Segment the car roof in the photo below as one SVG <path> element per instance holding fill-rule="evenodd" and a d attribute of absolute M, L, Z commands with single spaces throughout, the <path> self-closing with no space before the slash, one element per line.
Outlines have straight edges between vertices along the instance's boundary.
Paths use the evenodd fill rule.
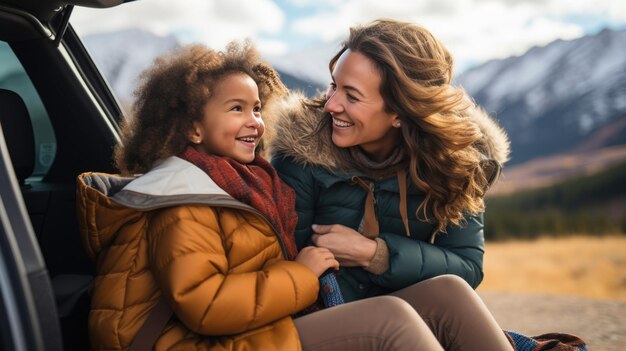
<path fill-rule="evenodd" d="M 69 5 L 74 6 L 101 8 L 113 7 L 132 0 L 0 0 L 0 40 L 10 42 L 20 41 L 53 36 L 50 32 L 43 24 L 49 23 L 55 15 L 59 13 Z"/>
<path fill-rule="evenodd" d="M 25 12 L 33 16 L 42 22 L 47 22 L 57 13 L 63 8 L 68 5 L 87 7 L 103 8 L 116 6 L 134 0 L 0 0 L 0 6 L 4 7 L 5 6 L 16 10 Z"/>

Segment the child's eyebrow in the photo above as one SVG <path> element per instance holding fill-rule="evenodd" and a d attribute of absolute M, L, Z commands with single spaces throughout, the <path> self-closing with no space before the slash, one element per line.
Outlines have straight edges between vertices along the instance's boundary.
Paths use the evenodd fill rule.
<path fill-rule="evenodd" d="M 224 101 L 224 104 L 229 104 L 234 102 L 242 104 L 246 104 L 248 101 L 245 99 L 235 98 Z M 261 102 L 260 100 L 256 100 L 252 103 L 255 104 L 260 104 Z"/>

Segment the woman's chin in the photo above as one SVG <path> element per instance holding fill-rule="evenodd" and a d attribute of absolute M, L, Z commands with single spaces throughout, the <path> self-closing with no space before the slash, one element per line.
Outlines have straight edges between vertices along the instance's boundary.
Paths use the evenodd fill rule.
<path fill-rule="evenodd" d="M 340 148 L 345 148 L 349 147 L 354 146 L 354 145 L 344 138 L 336 136 L 333 132 L 332 139 L 332 141 L 334 145 Z"/>

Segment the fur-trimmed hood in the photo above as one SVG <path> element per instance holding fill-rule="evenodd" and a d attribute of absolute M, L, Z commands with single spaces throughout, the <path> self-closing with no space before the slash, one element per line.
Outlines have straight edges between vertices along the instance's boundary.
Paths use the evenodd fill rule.
<path fill-rule="evenodd" d="M 273 124 L 273 139 L 268 142 L 272 154 L 281 154 L 292 157 L 298 162 L 303 164 L 320 166 L 329 169 L 335 169 L 340 168 L 338 164 L 341 149 L 332 144 L 331 133 L 316 133 L 321 119 L 326 118 L 326 114 L 322 110 L 305 106 L 306 97 L 300 93 L 292 92 L 274 105 L 270 113 Z M 467 109 L 464 113 L 478 125 L 484 136 L 474 145 L 482 154 L 485 160 L 496 161 L 501 167 L 509 158 L 509 142 L 506 132 L 479 106 Z"/>

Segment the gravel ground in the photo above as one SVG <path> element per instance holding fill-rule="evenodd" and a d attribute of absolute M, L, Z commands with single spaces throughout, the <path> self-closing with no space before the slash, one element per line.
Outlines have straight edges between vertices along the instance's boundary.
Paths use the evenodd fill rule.
<path fill-rule="evenodd" d="M 529 336 L 552 332 L 558 332 L 576 335 L 586 342 L 590 351 L 619 351 L 626 350 L 626 301 L 599 300 L 580 297 L 566 296 L 503 293 L 491 292 L 478 292 L 503 329 L 513 330 Z"/>

